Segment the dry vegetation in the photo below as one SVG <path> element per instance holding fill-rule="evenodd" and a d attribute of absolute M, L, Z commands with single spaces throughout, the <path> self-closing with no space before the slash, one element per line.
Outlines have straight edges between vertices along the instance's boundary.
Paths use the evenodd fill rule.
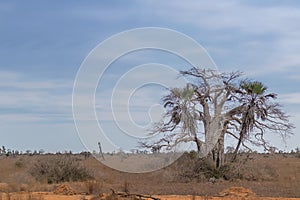
<path fill-rule="evenodd" d="M 0 192 L 4 200 L 11 192 L 26 193 L 26 199 L 42 199 L 42 197 L 35 192 L 56 192 L 58 194 L 71 195 L 75 194 L 84 196 L 87 195 L 93 195 L 95 199 L 105 198 L 99 196 L 104 193 L 111 194 L 112 189 L 115 191 L 131 194 L 166 195 L 189 195 L 212 196 L 219 196 L 221 191 L 231 187 L 242 187 L 247 188 L 254 192 L 257 196 L 282 197 L 300 197 L 300 158 L 299 154 L 242 154 L 235 163 L 229 164 L 219 169 L 215 169 L 211 163 L 204 159 L 195 159 L 194 153 L 187 153 L 169 167 L 151 173 L 137 174 L 124 173 L 108 168 L 92 157 L 86 157 L 82 155 L 32 155 L 0 156 Z M 104 197 L 108 199 L 113 197 Z"/>

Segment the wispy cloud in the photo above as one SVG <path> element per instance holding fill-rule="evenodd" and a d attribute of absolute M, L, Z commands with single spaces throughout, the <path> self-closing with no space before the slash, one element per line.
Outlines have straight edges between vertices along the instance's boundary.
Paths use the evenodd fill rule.
<path fill-rule="evenodd" d="M 59 89 L 70 89 L 73 85 L 73 81 L 69 80 L 54 80 L 42 81 L 35 77 L 35 80 L 31 80 L 33 79 L 27 75 L 9 71 L 1 71 L 0 69 L 0 79 L 1 83 L 0 88 L 4 88 L 6 87 L 14 89 L 35 90 Z"/>
<path fill-rule="evenodd" d="M 294 74 L 292 75 L 291 76 L 290 74 L 289 79 L 293 80 L 300 81 L 300 74 Z"/>
<path fill-rule="evenodd" d="M 168 88 L 175 87 L 183 87 L 188 82 L 183 76 L 179 77 L 179 71 L 166 65 L 159 64 L 153 63 L 146 64 L 135 67 L 123 74 L 120 74 L 117 80 L 107 88 L 97 91 L 96 100 L 98 108 L 106 110 L 112 106 L 119 112 L 127 114 L 126 113 L 128 109 L 135 112 L 147 111 L 151 106 L 155 104 L 159 104 L 163 95 L 166 94 Z M 105 115 L 101 115 L 104 117 Z"/>
<path fill-rule="evenodd" d="M 281 102 L 289 104 L 299 104 L 300 106 L 300 93 L 290 93 L 286 94 L 281 94 L 280 99 Z"/>
<path fill-rule="evenodd" d="M 215 3 L 199 1 L 195 1 L 187 3 L 179 0 L 174 0 L 171 5 L 166 1 L 160 3 L 159 5 L 148 1 L 148 6 L 156 10 L 154 17 L 157 16 L 162 19 L 175 22 L 180 26 L 192 26 L 201 36 L 203 32 L 210 34 L 209 40 L 215 40 L 218 42 L 207 42 L 208 47 L 214 55 L 218 56 L 220 61 L 218 64 L 223 66 L 226 65 L 232 67 L 240 66 L 244 68 L 247 74 L 261 75 L 276 71 L 287 71 L 296 66 L 300 65 L 300 60 L 298 53 L 300 50 L 299 42 L 300 28 L 294 23 L 300 20 L 300 16 L 299 7 L 282 3 L 273 4 L 269 6 L 260 6 L 247 2 L 243 2 L 234 0 L 228 1 L 218 1 Z M 199 35 L 200 39 L 206 40 Z M 208 39 L 208 34 L 204 36 Z M 231 56 L 231 61 L 227 58 Z"/>
<path fill-rule="evenodd" d="M 0 117 L 2 122 L 17 122 L 15 121 L 23 122 L 44 120 L 44 121 L 57 119 L 55 121 L 64 120 L 70 120 L 71 114 L 71 96 L 72 86 L 71 81 L 55 80 L 49 80 L 39 81 L 18 73 L 5 71 L 6 72 L 0 71 L 0 97 L 1 95 L 0 104 L 0 108 L 1 112 Z"/>
<path fill-rule="evenodd" d="M 238 29 L 247 33 L 260 34 L 272 33 L 290 35 L 295 33 L 295 31 L 299 32 L 295 26 L 295 20 L 300 18 L 299 10 L 293 6 L 289 7 L 285 5 L 279 5 L 260 7 L 234 0 L 235 1 L 217 1 L 218 3 L 205 2 L 201 1 L 195 1 L 187 3 L 179 0 L 174 0 L 171 5 L 169 2 L 165 1 L 158 4 L 148 2 L 150 6 L 156 8 L 156 14 L 160 16 L 180 23 L 191 24 L 196 27 L 204 28 L 215 30 L 231 29 L 234 30 Z M 166 12 L 171 11 L 173 12 Z"/>

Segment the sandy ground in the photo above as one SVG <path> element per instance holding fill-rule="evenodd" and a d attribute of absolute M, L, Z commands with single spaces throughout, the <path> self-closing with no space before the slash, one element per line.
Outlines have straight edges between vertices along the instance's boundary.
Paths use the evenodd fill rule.
<path fill-rule="evenodd" d="M 82 195 L 74 194 L 68 195 L 58 194 L 60 190 L 63 193 L 67 187 L 60 186 L 53 192 L 34 192 L 30 193 L 26 192 L 12 193 L 4 193 L 0 194 L 0 200 L 105 200 L 120 199 L 118 200 L 134 199 L 149 200 L 154 198 L 150 198 L 144 197 L 138 198 L 134 194 L 127 197 L 122 197 L 122 195 L 127 193 L 122 193 L 102 194 L 97 196 L 95 195 Z M 271 200 L 295 200 L 300 198 L 295 198 L 273 197 L 257 197 L 255 193 L 248 189 L 241 187 L 231 187 L 220 192 L 218 197 L 203 196 L 183 195 L 153 195 L 156 199 L 165 200 L 227 200 L 231 199 L 244 200 L 254 200 L 258 199 L 260 200 L 264 199 Z"/>
<path fill-rule="evenodd" d="M 0 199 L 3 200 L 90 200 L 95 196 L 75 195 L 57 195 L 49 193 L 33 193 L 29 194 L 23 193 L 11 193 L 9 194 L 2 194 L 2 195 Z M 155 195 L 152 197 L 156 197 L 162 200 L 229 200 L 233 199 L 240 200 L 272 200 L 300 200 L 300 198 L 294 198 L 272 197 L 240 197 L 236 196 L 220 197 L 208 197 L 210 196 L 205 197 L 188 195 Z M 96 199 L 101 199 L 105 200 L 105 198 L 100 198 L 100 197 Z"/>

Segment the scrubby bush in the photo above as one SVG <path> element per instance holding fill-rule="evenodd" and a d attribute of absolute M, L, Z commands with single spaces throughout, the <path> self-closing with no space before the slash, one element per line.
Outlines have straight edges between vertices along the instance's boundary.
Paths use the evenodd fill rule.
<path fill-rule="evenodd" d="M 206 158 L 199 158 L 196 152 L 190 152 L 188 153 L 184 153 L 184 155 L 177 161 L 175 165 L 176 169 L 178 172 L 178 176 L 180 180 L 186 181 L 195 180 L 199 182 L 200 181 L 208 181 L 210 178 L 221 179 L 219 178 L 228 179 L 229 176 L 231 176 L 231 165 L 224 165 L 220 167 L 215 167 L 215 163 L 210 159 Z"/>
<path fill-rule="evenodd" d="M 32 176 L 37 180 L 43 182 L 52 183 L 56 183 L 74 181 L 83 181 L 87 180 L 92 179 L 92 177 L 89 172 L 86 168 L 82 167 L 78 161 L 71 157 L 63 156 L 57 156 L 53 157 L 48 157 L 37 161 L 29 171 Z"/>
<path fill-rule="evenodd" d="M 17 160 L 15 163 L 15 167 L 18 168 L 23 168 L 25 165 L 24 161 L 21 159 Z"/>
<path fill-rule="evenodd" d="M 215 163 L 209 159 L 203 158 L 197 160 L 193 169 L 193 170 L 195 174 L 199 174 L 203 173 L 204 175 L 207 179 L 212 178 L 220 179 L 221 178 L 227 179 L 227 175 L 230 171 L 231 170 L 231 166 L 229 164 L 227 165 L 223 165 L 217 168 L 215 167 Z"/>

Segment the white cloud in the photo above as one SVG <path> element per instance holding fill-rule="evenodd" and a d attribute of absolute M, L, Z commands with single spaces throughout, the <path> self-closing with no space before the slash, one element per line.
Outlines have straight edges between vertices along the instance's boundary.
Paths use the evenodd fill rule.
<path fill-rule="evenodd" d="M 6 71 L 0 71 L 0 83 L 1 83 L 0 87 L 6 87 L 14 89 L 32 90 L 37 89 L 37 90 L 54 89 L 68 89 L 72 87 L 73 85 L 73 81 L 67 80 L 49 80 L 45 81 L 33 80 L 32 81 L 30 77 L 26 77 L 25 75 L 14 72 Z"/>
<path fill-rule="evenodd" d="M 218 1 L 214 2 L 200 1 L 184 2 L 179 0 L 175 0 L 170 3 L 167 1 L 162 2 L 159 4 L 149 1 L 148 0 L 149 6 L 156 8 L 156 12 L 161 17 L 181 23 L 190 24 L 194 26 L 213 30 L 232 29 L 239 29 L 244 32 L 256 34 L 264 34 L 270 32 L 289 34 L 294 33 L 297 28 L 295 25 L 295 21 L 300 18 L 299 9 L 292 7 L 280 6 L 264 7 L 260 7 L 244 4 L 239 1 Z"/>
<path fill-rule="evenodd" d="M 102 113 L 98 116 L 103 120 L 113 120 L 111 113 L 111 106 L 113 106 L 114 110 L 117 114 L 119 119 L 125 122 L 129 120 L 128 115 L 128 109 L 134 118 L 134 119 L 143 120 L 147 118 L 152 106 L 159 104 L 162 97 L 167 92 L 166 88 L 175 87 L 182 87 L 186 84 L 186 80 L 182 77 L 178 79 L 178 71 L 164 65 L 150 64 L 140 66 L 129 71 L 125 74 L 119 77 L 118 82 L 114 83 L 109 89 L 97 91 L 96 99 L 96 103 L 99 113 Z"/>
<path fill-rule="evenodd" d="M 280 98 L 279 100 L 284 103 L 291 104 L 300 104 L 300 93 L 289 93 L 287 94 L 282 94 L 281 93 Z"/>
<path fill-rule="evenodd" d="M 0 108 L 2 111 L 0 115 L 1 121 L 10 122 L 8 121 L 14 122 L 18 121 L 20 122 L 46 120 L 53 120 L 57 117 L 57 120 L 70 120 L 72 98 L 71 99 L 72 86 L 71 81 L 53 80 L 37 81 L 18 73 L 0 71 Z"/>
<path fill-rule="evenodd" d="M 180 27 L 190 25 L 196 31 L 200 33 L 203 31 L 208 32 L 212 35 L 209 39 L 216 39 L 219 43 L 209 44 L 208 49 L 217 56 L 224 57 L 224 61 L 231 65 L 243 67 L 248 74 L 261 75 L 276 71 L 291 70 L 292 67 L 300 65 L 300 59 L 298 55 L 300 50 L 299 40 L 300 28 L 296 22 L 300 20 L 300 9 L 295 6 L 289 6 L 279 4 L 270 6 L 254 6 L 246 2 L 236 1 L 219 1 L 213 2 L 197 1 L 187 2 L 176 0 L 171 3 L 164 1 L 159 4 L 148 1 L 148 6 L 154 8 L 156 16 L 164 20 L 172 21 Z M 228 62 L 228 57 L 231 57 L 232 62 Z M 222 68 L 225 63 L 219 63 Z M 224 42 L 225 44 L 218 44 Z"/>

